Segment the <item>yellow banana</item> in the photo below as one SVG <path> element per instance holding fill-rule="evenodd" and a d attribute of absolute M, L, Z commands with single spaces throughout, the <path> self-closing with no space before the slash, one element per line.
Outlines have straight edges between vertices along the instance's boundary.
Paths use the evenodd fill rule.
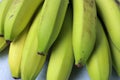
<path fill-rule="evenodd" d="M 6 14 L 10 6 L 13 1 L 14 0 L 1 0 L 0 3 L 0 36 L 3 36 L 4 30 L 4 22 Z"/>
<path fill-rule="evenodd" d="M 15 40 L 11 42 L 9 52 L 8 58 L 10 70 L 13 78 L 20 78 L 21 77 L 20 73 L 21 75 L 20 71 L 21 73 L 20 69 L 21 65 L 21 59 L 23 54 L 21 53 L 23 53 L 23 49 L 26 38 L 27 37 L 28 29 L 25 29 L 19 36 L 19 37 L 15 39 Z"/>
<path fill-rule="evenodd" d="M 120 28 L 120 12 L 119 8 L 115 2 L 114 0 L 96 0 L 97 10 L 98 10 L 98 14 L 105 25 L 105 27 L 107 31 L 110 38 L 117 48 L 120 50 L 120 34 L 119 36 Z"/>
<path fill-rule="evenodd" d="M 0 52 L 2 52 L 8 45 L 9 47 L 9 43 L 7 43 L 5 39 L 3 38 L 5 37 L 0 37 Z"/>
<path fill-rule="evenodd" d="M 75 64 L 79 67 L 85 65 L 93 49 L 95 43 L 96 37 L 96 11 L 95 0 L 72 0 L 73 8 L 73 48 L 75 59 Z"/>
<path fill-rule="evenodd" d="M 72 49 L 72 14 L 71 14 L 72 12 L 69 6 L 67 13 L 66 12 L 66 16 L 65 19 L 63 23 L 61 31 L 57 39 L 53 45 L 53 48 L 52 48 L 49 62 L 47 72 L 47 80 L 68 80 L 69 77 L 71 72 L 74 60 L 74 55 Z"/>
<path fill-rule="evenodd" d="M 25 28 L 29 22 L 35 12 L 38 7 L 38 6 L 42 4 L 43 0 L 14 0 L 11 5 L 6 15 L 6 16 L 4 24 L 4 33 L 5 39 L 9 41 L 13 41 Z"/>
<path fill-rule="evenodd" d="M 43 54 L 43 55 L 47 54 L 49 49 L 53 43 L 56 39 L 60 31 L 64 18 L 67 8 L 69 1 L 70 0 L 45 0 L 45 3 L 44 1 L 43 7 L 41 13 L 40 21 L 37 26 L 39 26 L 38 31 L 38 40 L 39 38 L 38 45 L 38 52 L 39 54 Z"/>
<path fill-rule="evenodd" d="M 27 37 L 25 43 L 23 50 L 23 52 L 21 64 L 21 76 L 22 80 L 35 80 L 35 79 L 41 70 L 45 62 L 46 58 L 46 56 L 40 55 L 37 54 L 38 48 L 38 33 L 37 35 L 38 26 L 32 26 L 38 23 L 36 22 L 31 24 L 34 24 L 31 26 Z M 38 17 L 38 16 L 39 15 L 35 16 Z M 40 14 L 40 11 L 39 12 Z"/>
<path fill-rule="evenodd" d="M 110 66 L 112 66 L 111 61 L 111 57 L 109 44 L 106 36 L 102 27 L 102 25 L 98 19 L 97 22 L 97 27 L 96 25 L 97 29 L 97 35 L 95 47 L 92 54 L 91 55 L 88 61 L 86 67 L 87 65 L 87 70 L 90 77 L 90 80 L 109 80 L 109 79 L 111 72 L 112 67 Z"/>

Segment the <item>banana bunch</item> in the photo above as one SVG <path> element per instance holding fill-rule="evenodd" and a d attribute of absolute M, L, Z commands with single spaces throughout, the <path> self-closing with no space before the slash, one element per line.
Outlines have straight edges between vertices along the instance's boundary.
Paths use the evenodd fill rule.
<path fill-rule="evenodd" d="M 73 40 L 72 44 L 73 42 L 73 47 L 75 59 L 75 64 L 79 67 L 84 66 L 86 63 L 94 47 L 96 38 L 96 16 L 97 18 L 96 11 L 95 0 L 72 0 L 73 8 Z"/>
<path fill-rule="evenodd" d="M 20 78 L 23 80 L 35 80 L 39 73 L 40 73 L 47 58 L 49 58 L 49 62 L 47 66 L 46 75 L 45 79 L 50 80 L 68 80 L 73 67 L 73 66 L 77 66 L 77 68 L 84 66 L 86 66 L 89 76 L 91 80 L 109 80 L 112 70 L 112 66 L 114 67 L 118 75 L 120 76 L 120 61 L 119 63 L 120 55 L 120 37 L 119 33 L 120 29 L 120 13 L 119 0 L 62 0 L 0 0 L 0 52 L 4 50 L 9 45 L 9 49 L 8 60 L 12 78 Z"/>
<path fill-rule="evenodd" d="M 73 52 L 72 47 L 72 10 L 70 6 L 69 6 L 67 10 L 67 11 L 62 27 L 61 31 L 57 39 L 53 45 L 52 48 L 49 62 L 47 71 L 47 75 L 46 80 L 68 80 L 69 77 L 73 66 L 74 60 Z"/>
<path fill-rule="evenodd" d="M 112 67 L 111 58 L 110 49 L 108 41 L 105 33 L 102 27 L 103 27 L 100 21 L 99 20 L 98 18 L 97 21 L 97 26 L 96 24 L 97 32 L 97 36 L 95 45 L 94 50 L 91 55 L 88 61 L 86 66 L 87 68 L 87 70 L 91 80 L 109 80 L 111 72 Z"/>

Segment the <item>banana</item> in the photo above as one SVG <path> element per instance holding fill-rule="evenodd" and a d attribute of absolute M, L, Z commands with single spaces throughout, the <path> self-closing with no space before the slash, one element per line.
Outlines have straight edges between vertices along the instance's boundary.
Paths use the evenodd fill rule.
<path fill-rule="evenodd" d="M 0 36 L 3 36 L 4 30 L 4 22 L 6 14 L 10 6 L 13 1 L 14 0 L 1 0 L 0 3 Z"/>
<path fill-rule="evenodd" d="M 96 11 L 95 0 L 72 0 L 73 8 L 73 43 L 72 41 L 73 45 L 73 49 L 75 58 L 75 66 L 76 64 L 79 68 L 80 67 L 86 64 L 87 61 L 93 49 L 95 43 L 96 37 Z"/>
<path fill-rule="evenodd" d="M 74 56 L 72 48 L 72 14 L 71 14 L 72 12 L 70 8 L 71 7 L 69 7 L 66 14 L 65 19 L 63 23 L 61 31 L 58 37 L 53 45 L 51 52 L 50 58 L 47 71 L 47 80 L 68 80 L 69 76 L 71 72 L 74 60 Z"/>
<path fill-rule="evenodd" d="M 4 24 L 4 35 L 6 40 L 9 41 L 13 41 L 16 37 L 17 39 L 17 37 L 26 27 L 32 17 L 39 5 L 41 5 L 43 2 L 43 0 L 14 0 L 11 5 L 6 15 L 6 16 Z"/>
<path fill-rule="evenodd" d="M 47 54 L 49 49 L 53 43 L 56 39 L 59 33 L 62 26 L 62 25 L 66 11 L 68 6 L 69 0 L 45 0 L 44 4 L 43 5 L 42 11 L 41 12 L 41 16 L 39 21 L 40 21 L 37 26 L 39 26 L 38 31 L 38 41 L 39 39 L 38 44 L 38 53 L 41 54 L 45 55 Z"/>
<path fill-rule="evenodd" d="M 23 54 L 21 53 L 23 53 L 23 49 L 24 45 L 28 32 L 29 29 L 28 28 L 26 29 L 20 34 L 18 38 L 17 38 L 13 41 L 10 43 L 9 55 L 8 56 L 9 65 L 12 76 L 12 77 L 16 79 L 16 78 L 20 78 L 21 76 L 20 77 L 21 72 L 20 74 L 21 70 L 20 72 L 21 63 L 21 59 Z"/>
<path fill-rule="evenodd" d="M 7 49 L 5 48 L 9 46 L 9 42 L 8 44 L 5 39 L 3 39 L 5 38 L 0 36 L 0 52 L 1 52 L 5 49 Z"/>
<path fill-rule="evenodd" d="M 114 68 L 118 75 L 119 77 L 120 75 L 120 61 L 119 63 L 120 59 L 120 51 L 113 43 L 109 38 L 109 41 L 111 49 L 112 62 Z"/>
<path fill-rule="evenodd" d="M 115 2 L 114 0 L 96 0 L 97 10 L 98 10 L 98 14 L 105 25 L 105 27 L 111 40 L 112 40 L 113 44 L 115 44 L 115 45 L 120 51 L 120 37 L 119 33 L 120 29 L 120 12 L 119 8 Z"/>
<path fill-rule="evenodd" d="M 91 80 L 109 80 L 109 79 L 111 72 L 112 67 L 110 66 L 112 66 L 111 59 L 110 49 L 108 41 L 103 29 L 102 26 L 101 22 L 98 20 L 97 21 L 97 27 L 96 25 L 97 29 L 97 35 L 95 47 L 92 54 L 91 55 L 88 61 L 87 60 L 86 68 L 87 66 L 87 70 Z"/>
<path fill-rule="evenodd" d="M 37 54 L 38 48 L 38 36 L 37 32 L 38 26 L 33 26 L 38 23 L 35 23 L 37 22 L 34 23 L 33 22 L 31 26 L 27 37 L 25 43 L 23 50 L 23 53 L 21 63 L 21 76 L 22 80 L 35 80 L 35 79 L 41 70 L 46 60 L 46 56 L 40 55 Z M 35 16 L 38 17 L 38 16 L 39 15 Z M 40 14 L 40 11 L 39 12 Z"/>

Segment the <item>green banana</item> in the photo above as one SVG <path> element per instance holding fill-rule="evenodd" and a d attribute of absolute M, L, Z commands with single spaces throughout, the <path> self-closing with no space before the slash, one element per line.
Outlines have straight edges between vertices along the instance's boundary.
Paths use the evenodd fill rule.
<path fill-rule="evenodd" d="M 21 63 L 21 76 L 22 80 L 35 80 L 35 79 L 41 70 L 45 62 L 46 58 L 46 56 L 39 55 L 37 54 L 38 48 L 38 37 L 37 32 L 38 26 L 33 26 L 38 23 L 35 23 L 37 22 L 31 24 L 33 25 L 31 26 L 27 37 L 25 43 L 23 50 L 23 53 Z M 35 16 L 38 17 L 38 16 L 39 15 Z"/>
<path fill-rule="evenodd" d="M 10 6 L 13 1 L 14 0 L 1 0 L 0 3 L 0 36 L 1 36 L 5 35 L 3 34 L 4 32 L 4 22 L 6 14 Z"/>
<path fill-rule="evenodd" d="M 8 58 L 10 70 L 13 78 L 19 78 L 21 77 L 20 73 L 21 75 L 20 71 L 21 73 L 20 69 L 21 65 L 21 59 L 23 54 L 21 53 L 23 53 L 23 49 L 24 45 L 28 32 L 29 29 L 25 29 L 21 34 L 20 36 L 19 34 L 19 37 L 15 39 L 15 40 L 10 43 L 10 46 Z"/>
<path fill-rule="evenodd" d="M 111 49 L 112 62 L 114 68 L 118 75 L 119 77 L 120 75 L 120 61 L 119 63 L 120 59 L 120 51 L 113 43 L 109 38 L 109 41 Z"/>
<path fill-rule="evenodd" d="M 112 67 L 110 66 L 112 66 L 111 59 L 110 49 L 108 41 L 103 29 L 102 26 L 101 22 L 98 20 L 97 21 L 97 27 L 96 25 L 97 29 L 97 35 L 95 47 L 92 54 L 91 55 L 88 61 L 87 60 L 86 68 L 87 66 L 87 70 L 91 80 L 109 80 L 109 79 L 111 72 Z"/>
<path fill-rule="evenodd" d="M 40 21 L 37 26 L 39 26 L 38 31 L 38 41 L 39 39 L 38 44 L 38 52 L 39 54 L 43 54 L 43 55 L 47 54 L 49 49 L 53 43 L 56 39 L 59 33 L 62 26 L 62 25 L 66 11 L 68 6 L 69 0 L 45 0 L 44 5 L 43 3 L 43 7 L 41 13 Z"/>
<path fill-rule="evenodd" d="M 11 5 L 6 15 L 6 16 L 4 24 L 4 33 L 5 39 L 9 41 L 13 41 L 26 27 L 32 17 L 39 5 L 41 5 L 43 2 L 43 0 L 14 0 Z"/>
<path fill-rule="evenodd" d="M 95 0 L 72 0 L 73 8 L 73 48 L 75 59 L 75 64 L 79 67 L 85 65 L 93 49 L 95 43 L 96 37 L 96 11 Z"/>
<path fill-rule="evenodd" d="M 120 29 L 120 12 L 119 8 L 115 2 L 114 0 L 96 0 L 97 10 L 98 10 L 98 14 L 105 25 L 105 27 L 111 40 L 112 40 L 113 44 L 115 44 L 115 45 L 120 51 L 120 37 L 119 33 Z"/>
<path fill-rule="evenodd" d="M 71 14 L 72 12 L 69 6 L 67 13 L 66 12 L 66 16 L 65 19 L 63 23 L 61 31 L 57 39 L 53 45 L 51 52 L 50 58 L 47 71 L 47 80 L 68 80 L 69 77 L 71 72 L 74 60 L 74 55 L 72 49 L 72 14 Z"/>
<path fill-rule="evenodd" d="M 9 42 L 8 44 L 5 39 L 3 38 L 5 37 L 0 37 L 0 52 L 2 52 L 5 48 L 9 46 Z"/>

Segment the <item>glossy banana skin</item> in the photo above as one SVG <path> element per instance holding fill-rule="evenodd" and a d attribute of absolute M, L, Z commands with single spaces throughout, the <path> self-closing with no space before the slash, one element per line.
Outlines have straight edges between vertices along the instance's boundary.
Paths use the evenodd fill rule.
<path fill-rule="evenodd" d="M 95 0 L 72 0 L 73 8 L 73 47 L 75 59 L 75 64 L 79 67 L 85 65 L 93 49 L 95 43 L 96 37 L 96 11 Z"/>
<path fill-rule="evenodd" d="M 21 79 L 24 80 L 35 80 L 42 68 L 45 62 L 46 58 L 46 56 L 40 55 L 37 54 L 38 48 L 38 38 L 37 34 L 38 36 L 37 31 L 38 27 L 36 26 L 34 26 L 34 24 L 37 24 L 35 23 L 34 22 L 32 26 L 31 24 L 31 26 L 27 37 L 25 43 L 23 50 L 23 52 L 21 64 Z"/>
<path fill-rule="evenodd" d="M 47 73 L 47 80 L 68 80 L 69 77 L 71 72 L 74 60 L 74 55 L 72 49 L 72 14 L 71 7 L 69 6 L 65 19 L 63 23 L 61 31 L 57 39 L 53 45 L 51 52 L 51 54 L 48 66 Z"/>
<path fill-rule="evenodd" d="M 20 73 L 21 75 L 21 69 L 20 71 L 21 65 L 21 59 L 23 54 L 21 53 L 23 53 L 23 49 L 24 45 L 28 32 L 29 29 L 28 28 L 26 29 L 20 34 L 18 38 L 17 38 L 13 41 L 10 43 L 10 46 L 8 58 L 10 70 L 13 78 L 20 78 L 21 77 Z"/>
<path fill-rule="evenodd" d="M 111 50 L 112 62 L 114 68 L 118 75 L 119 77 L 120 75 L 120 59 L 119 61 L 120 57 L 120 51 L 113 43 L 110 39 L 109 39 Z"/>
<path fill-rule="evenodd" d="M 43 0 L 14 0 L 11 5 L 6 15 L 6 16 L 4 24 L 4 35 L 6 40 L 13 41 L 16 37 L 17 39 L 17 37 L 26 27 L 33 15 L 38 7 L 38 6 L 42 4 Z"/>
<path fill-rule="evenodd" d="M 98 10 L 98 14 L 105 25 L 105 27 L 108 33 L 110 38 L 117 48 L 120 50 L 120 37 L 119 33 L 120 29 L 120 12 L 119 8 L 114 0 L 96 0 L 97 10 Z M 105 4 L 106 3 L 108 4 Z"/>
<path fill-rule="evenodd" d="M 103 27 L 100 21 L 98 19 L 97 21 L 97 27 L 96 25 L 97 29 L 97 35 L 95 47 L 92 54 L 91 55 L 88 61 L 86 66 L 87 68 L 88 73 L 90 77 L 90 80 L 109 80 L 109 79 L 111 72 L 112 67 L 111 58 L 110 49 L 108 41 L 106 36 L 102 27 Z"/>
<path fill-rule="evenodd" d="M 14 0 L 1 0 L 0 5 L 0 36 L 3 36 L 4 34 L 4 22 L 6 14 L 10 6 L 13 1 Z"/>
<path fill-rule="evenodd" d="M 38 31 L 38 40 L 39 38 L 38 47 L 38 53 L 41 54 L 45 55 L 47 54 L 49 49 L 56 39 L 61 29 L 62 25 L 65 15 L 66 11 L 68 6 L 69 0 L 45 0 L 44 5 L 43 3 L 43 7 L 41 13 L 40 21 L 38 25 L 39 26 Z"/>

